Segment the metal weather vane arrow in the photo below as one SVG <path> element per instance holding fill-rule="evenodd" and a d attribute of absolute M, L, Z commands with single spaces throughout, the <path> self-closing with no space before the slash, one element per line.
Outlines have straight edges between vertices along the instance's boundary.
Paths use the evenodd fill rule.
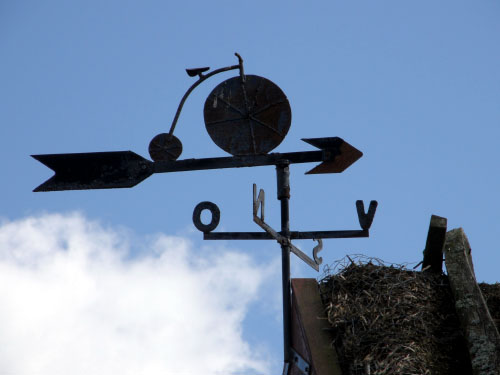
<path fill-rule="evenodd" d="M 131 151 L 31 155 L 37 160 L 53 170 L 55 175 L 35 189 L 34 192 L 51 191 L 96 189 L 127 188 L 135 186 L 153 174 L 175 172 L 214 169 L 250 167 L 272 165 L 276 165 L 283 160 L 288 160 L 291 164 L 317 162 L 322 162 L 306 174 L 339 173 L 345 170 L 362 156 L 361 152 L 339 137 L 328 138 L 318 138 L 302 139 L 306 142 L 320 149 L 322 151 L 310 151 L 256 155 L 177 160 L 152 162 Z"/>
<path fill-rule="evenodd" d="M 130 151 L 31 155 L 37 160 L 55 172 L 53 176 L 36 188 L 35 192 L 70 190 L 131 188 L 156 173 L 165 173 L 213 169 L 253 167 L 275 165 L 277 173 L 277 196 L 281 206 L 281 227 L 278 231 L 265 222 L 264 211 L 265 195 L 263 189 L 258 192 L 255 183 L 253 189 L 253 220 L 264 231 L 260 232 L 213 232 L 220 220 L 220 209 L 213 202 L 202 202 L 195 207 L 193 214 L 193 223 L 203 234 L 205 240 L 275 240 L 281 245 L 282 255 L 284 374 L 289 374 L 293 362 L 305 364 L 304 369 L 310 367 L 291 346 L 291 309 L 290 252 L 294 254 L 318 272 L 322 259 L 318 255 L 323 246 L 322 239 L 368 237 L 377 206 L 377 201 L 371 201 L 367 213 L 362 200 L 355 202 L 361 230 L 313 231 L 291 231 L 289 222 L 290 174 L 289 165 L 301 163 L 320 163 L 305 174 L 341 173 L 362 157 L 363 153 L 339 137 L 307 138 L 302 140 L 318 149 L 313 151 L 278 153 L 268 153 L 282 142 L 290 128 L 291 120 L 291 109 L 287 98 L 278 86 L 265 78 L 253 75 L 245 75 L 241 56 L 237 54 L 238 64 L 207 72 L 210 67 L 186 69 L 187 75 L 199 78 L 185 93 L 179 104 L 168 133 L 160 133 L 151 140 L 148 148 L 152 161 Z M 182 152 L 182 143 L 173 133 L 187 97 L 199 84 L 216 74 L 239 69 L 239 75 L 224 81 L 215 87 L 206 99 L 204 107 L 204 118 L 206 130 L 215 144 L 233 156 L 177 160 Z M 291 243 L 296 239 L 311 239 L 318 242 L 311 258 Z M 208 209 L 213 216 L 209 225 L 201 222 L 201 212 Z"/>

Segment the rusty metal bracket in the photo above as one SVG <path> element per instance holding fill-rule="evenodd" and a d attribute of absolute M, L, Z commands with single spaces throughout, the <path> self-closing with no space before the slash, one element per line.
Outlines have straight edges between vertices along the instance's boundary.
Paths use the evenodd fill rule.
<path fill-rule="evenodd" d="M 283 368 L 282 375 L 288 375 L 289 373 L 290 363 L 288 362 L 284 362 L 284 366 Z"/>
<path fill-rule="evenodd" d="M 305 359 L 292 348 L 291 349 L 291 350 L 293 357 L 292 356 L 293 363 L 298 370 L 300 371 L 300 375 L 310 375 L 311 366 L 310 365 Z"/>

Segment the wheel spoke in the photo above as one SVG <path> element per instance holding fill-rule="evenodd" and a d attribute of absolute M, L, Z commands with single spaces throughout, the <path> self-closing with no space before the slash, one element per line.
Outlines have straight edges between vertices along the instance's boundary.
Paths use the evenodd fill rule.
<path fill-rule="evenodd" d="M 267 124 L 259 120 L 252 115 L 249 115 L 250 119 L 263 126 L 275 133 L 282 137 L 284 135 L 278 131 L 278 130 Z"/>
<path fill-rule="evenodd" d="M 255 92 L 254 95 L 253 107 L 251 108 L 255 108 L 257 104 L 257 98 L 260 90 L 264 81 L 265 80 L 259 80 L 259 83 Z"/>
<path fill-rule="evenodd" d="M 284 103 L 284 100 L 279 100 L 279 101 L 272 103 L 268 104 L 260 109 L 251 113 L 252 116 L 256 115 L 263 112 L 272 107 L 276 105 Z"/>
<path fill-rule="evenodd" d="M 175 152 L 170 149 L 167 149 L 163 151 L 165 151 L 165 152 L 175 158 L 178 156 L 177 153 L 178 152 Z"/>
<path fill-rule="evenodd" d="M 254 131 L 252 121 L 250 120 L 248 120 L 252 142 L 253 150 L 254 154 L 257 153 L 257 149 L 255 141 Z"/>
<path fill-rule="evenodd" d="M 241 115 L 241 116 L 245 116 L 245 113 L 243 112 L 238 108 L 234 106 L 226 100 L 220 97 L 217 97 L 217 99 L 222 101 L 224 103 L 231 109 L 235 111 Z"/>
<path fill-rule="evenodd" d="M 233 119 L 229 119 L 217 120 L 209 122 L 206 122 L 206 125 L 218 125 L 230 122 L 239 121 L 245 120 L 242 118 L 235 118 Z"/>

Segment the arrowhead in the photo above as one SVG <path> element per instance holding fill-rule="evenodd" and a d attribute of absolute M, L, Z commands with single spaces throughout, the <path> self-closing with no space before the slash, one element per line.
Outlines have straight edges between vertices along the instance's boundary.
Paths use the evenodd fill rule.
<path fill-rule="evenodd" d="M 116 188 L 124 188 L 134 186 L 148 177 L 153 173 L 153 163 L 130 151 L 122 151 L 118 152 L 105 152 L 61 154 L 31 155 L 31 156 L 53 170 L 55 175 L 35 189 L 34 192 L 47 191 L 74 190 Z"/>
<path fill-rule="evenodd" d="M 340 147 L 342 143 L 345 143 L 343 139 L 338 137 L 326 137 L 322 138 L 304 138 L 302 139 L 303 141 L 323 150 L 329 149 L 338 148 Z"/>
<path fill-rule="evenodd" d="M 324 161 L 306 173 L 307 174 L 340 173 L 345 170 L 355 162 L 362 157 L 363 153 L 339 137 L 326 137 L 324 138 L 317 138 L 301 139 L 304 141 L 324 151 Z"/>

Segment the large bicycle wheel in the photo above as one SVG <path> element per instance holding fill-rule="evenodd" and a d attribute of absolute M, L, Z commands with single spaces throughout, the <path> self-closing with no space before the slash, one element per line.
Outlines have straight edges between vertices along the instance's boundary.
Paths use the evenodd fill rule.
<path fill-rule="evenodd" d="M 246 155 L 265 154 L 279 145 L 285 137 L 291 125 L 291 109 L 287 97 L 277 85 L 265 78 L 253 75 L 247 75 L 244 83 L 239 75 L 222 82 L 209 94 L 204 106 L 204 119 L 207 131 L 215 144 L 230 154 L 239 156 Z"/>

